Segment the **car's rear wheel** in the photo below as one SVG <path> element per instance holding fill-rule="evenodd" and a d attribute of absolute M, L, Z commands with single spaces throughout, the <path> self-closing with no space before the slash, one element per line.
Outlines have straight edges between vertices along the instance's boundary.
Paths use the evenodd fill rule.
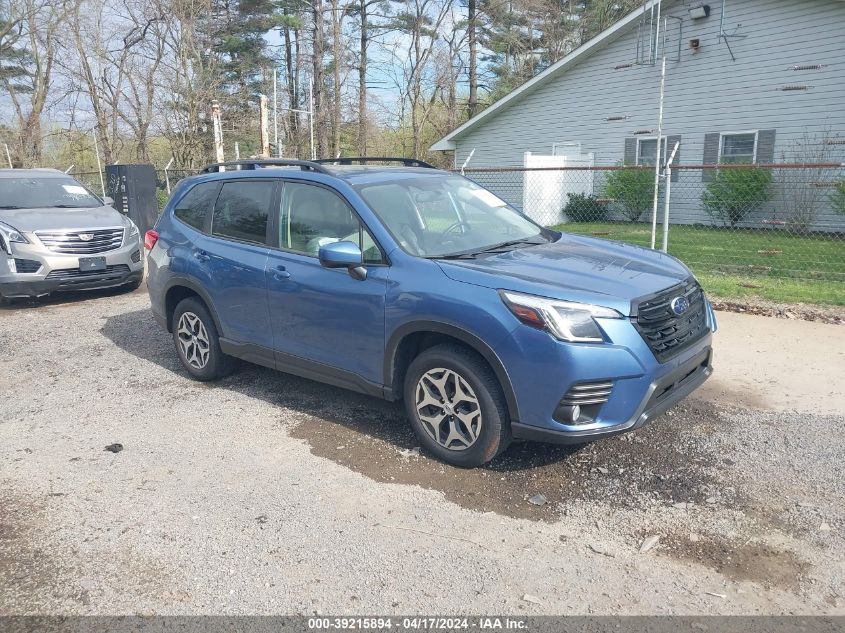
<path fill-rule="evenodd" d="M 404 403 L 413 429 L 425 448 L 445 462 L 461 467 L 475 467 L 488 462 L 507 447 L 511 440 L 510 422 L 502 389 L 494 373 L 483 359 L 474 352 L 458 345 L 444 344 L 425 350 L 409 365 L 404 386 Z"/>
<path fill-rule="evenodd" d="M 173 339 L 181 362 L 192 377 L 201 381 L 209 381 L 228 375 L 233 371 L 235 360 L 221 351 L 218 332 L 207 308 L 200 300 L 193 296 L 180 301 L 174 312 L 172 321 Z"/>

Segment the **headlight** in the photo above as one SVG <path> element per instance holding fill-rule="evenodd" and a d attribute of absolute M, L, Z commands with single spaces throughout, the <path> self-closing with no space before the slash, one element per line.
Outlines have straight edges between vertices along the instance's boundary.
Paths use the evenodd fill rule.
<path fill-rule="evenodd" d="M 139 229 L 132 220 L 125 216 L 125 219 L 128 224 L 126 228 L 126 234 L 125 243 L 129 244 L 132 238 L 136 238 L 139 234 Z"/>
<path fill-rule="evenodd" d="M 29 242 L 18 230 L 11 226 L 0 221 L 0 247 L 9 254 L 11 254 L 10 242 L 26 243 Z"/>
<path fill-rule="evenodd" d="M 604 338 L 595 318 L 622 319 L 623 315 L 613 309 L 589 304 L 561 301 L 503 290 L 499 293 L 503 301 L 513 314 L 523 323 L 532 327 L 549 331 L 552 335 L 561 340 L 572 342 L 602 342 Z"/>

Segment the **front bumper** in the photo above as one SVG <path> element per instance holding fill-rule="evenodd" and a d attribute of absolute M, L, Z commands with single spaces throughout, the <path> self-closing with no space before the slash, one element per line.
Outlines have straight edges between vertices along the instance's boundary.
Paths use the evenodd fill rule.
<path fill-rule="evenodd" d="M 13 243 L 11 256 L 0 250 L 0 296 L 7 298 L 29 298 L 41 296 L 57 291 L 88 290 L 114 287 L 138 281 L 143 278 L 144 266 L 141 241 L 133 238 L 126 241 L 120 248 L 93 255 L 105 258 L 107 268 L 103 271 L 80 271 L 79 266 L 79 256 L 53 253 L 36 243 L 25 244 Z M 19 265 L 13 260 L 24 260 L 38 263 L 38 268 L 33 272 L 18 272 Z M 36 264 L 29 264 L 32 269 Z"/>
<path fill-rule="evenodd" d="M 543 428 L 514 422 L 511 426 L 514 438 L 562 444 L 575 444 L 622 433 L 639 428 L 652 419 L 663 413 L 685 398 L 707 380 L 712 373 L 712 350 L 709 345 L 705 349 L 670 373 L 651 383 L 645 395 L 631 418 L 622 423 L 598 429 L 572 430 L 564 431 L 548 428 Z"/>
<path fill-rule="evenodd" d="M 662 363 L 658 361 L 631 319 L 601 319 L 600 324 L 608 339 L 603 343 L 565 343 L 554 340 L 547 332 L 519 326 L 497 347 L 496 352 L 507 371 L 516 401 L 517 414 L 511 422 L 514 437 L 560 443 L 580 443 L 638 428 L 690 394 L 712 374 L 712 334 L 716 328 L 715 316 L 708 303 L 706 315 L 708 331 L 685 349 Z M 573 387 L 601 383 L 605 400 L 576 422 L 564 423 L 557 413 Z"/>

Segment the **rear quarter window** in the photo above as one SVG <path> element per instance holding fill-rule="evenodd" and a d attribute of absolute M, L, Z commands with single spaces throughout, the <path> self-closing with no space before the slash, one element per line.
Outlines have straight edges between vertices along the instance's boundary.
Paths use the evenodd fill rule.
<path fill-rule="evenodd" d="M 179 220 L 200 231 L 204 229 L 206 218 L 214 202 L 219 184 L 218 182 L 207 182 L 196 185 L 185 194 L 176 205 L 173 213 Z"/>
<path fill-rule="evenodd" d="M 224 183 L 214 206 L 214 213 L 212 223 L 212 235 L 259 244 L 265 244 L 269 210 L 275 184 L 269 181 L 243 180 Z"/>

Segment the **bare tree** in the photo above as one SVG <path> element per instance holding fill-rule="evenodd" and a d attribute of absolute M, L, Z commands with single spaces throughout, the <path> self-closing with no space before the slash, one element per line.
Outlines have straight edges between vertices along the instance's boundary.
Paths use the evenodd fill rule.
<path fill-rule="evenodd" d="M 469 118 L 475 116 L 478 106 L 478 70 L 477 68 L 478 56 L 477 20 L 478 22 L 477 0 L 468 0 L 467 33 L 468 49 L 468 78 L 469 88 L 468 101 L 467 105 Z"/>
<path fill-rule="evenodd" d="M 342 101 L 343 76 L 345 69 L 345 52 L 346 48 L 343 30 L 343 22 L 350 7 L 348 4 L 341 4 L 340 0 L 331 0 L 332 48 L 333 91 L 332 95 L 333 99 L 331 115 L 332 133 L 332 156 L 338 156 L 341 151 Z"/>
<path fill-rule="evenodd" d="M 58 34 L 66 9 L 63 3 L 46 0 L 10 0 L 3 7 L 4 18 L 0 38 L 0 49 L 5 51 L 5 57 L 13 51 L 17 67 L 13 72 L 6 71 L 0 74 L 0 81 L 11 102 L 18 134 L 14 144 L 15 160 L 21 166 L 39 166 L 42 161 L 42 119 L 48 100 L 55 64 L 59 39 Z"/>
<path fill-rule="evenodd" d="M 75 55 L 63 59 L 62 64 L 71 82 L 88 97 L 94 120 L 94 129 L 105 164 L 114 163 L 121 143 L 121 137 L 119 128 L 121 100 L 130 52 L 126 46 L 118 48 L 114 41 L 118 38 L 115 25 L 111 18 L 108 5 L 87 0 L 74 0 L 67 22 Z"/>
<path fill-rule="evenodd" d="M 132 26 L 123 39 L 124 47 L 135 52 L 126 61 L 126 75 L 122 90 L 122 99 L 124 106 L 117 109 L 119 117 L 129 127 L 134 143 L 134 157 L 140 162 L 151 162 L 149 150 L 149 131 L 156 113 L 155 108 L 155 84 L 165 52 L 166 20 L 166 7 L 157 1 L 149 2 L 141 0 L 123 0 L 124 11 Z"/>
<path fill-rule="evenodd" d="M 409 0 L 393 18 L 394 27 L 409 40 L 408 48 L 395 46 L 394 54 L 401 51 L 402 57 L 396 60 L 403 68 L 402 99 L 406 102 L 411 124 L 411 144 L 413 157 L 420 158 L 423 152 L 421 133 L 429 117 L 437 92 L 433 90 L 426 90 L 433 85 L 431 63 L 438 43 L 440 30 L 449 14 L 452 3 L 448 0 Z"/>
<path fill-rule="evenodd" d="M 312 0 L 312 78 L 314 127 L 316 132 L 316 147 L 318 156 L 324 156 L 328 148 L 328 128 L 325 117 L 325 87 L 324 64 L 325 49 L 324 34 L 324 6 L 322 0 Z"/>
<path fill-rule="evenodd" d="M 202 36 L 201 22 L 207 18 L 210 8 L 209 0 L 167 0 L 171 2 L 163 38 L 164 52 L 157 77 L 156 88 L 157 94 L 156 107 L 167 114 L 158 119 L 158 132 L 168 140 L 177 168 L 194 168 L 208 161 L 211 149 L 208 113 L 211 103 L 219 95 L 220 73 L 214 58 L 205 53 L 208 47 Z"/>

